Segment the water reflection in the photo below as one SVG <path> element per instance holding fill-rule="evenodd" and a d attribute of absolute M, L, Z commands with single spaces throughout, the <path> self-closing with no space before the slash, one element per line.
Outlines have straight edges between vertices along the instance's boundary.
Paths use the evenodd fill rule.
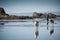
<path fill-rule="evenodd" d="M 46 26 L 46 24 L 48 25 L 45 20 L 45 22 L 40 20 L 39 21 L 34 20 L 34 32 L 33 32 L 33 23 L 32 22 L 9 22 L 7 23 L 7 22 L 0 22 L 0 32 L 1 34 L 4 34 L 4 35 L 1 35 L 7 39 L 7 38 L 11 38 L 12 40 L 14 40 L 15 38 L 18 39 L 19 38 L 19 40 L 22 40 L 23 38 L 24 40 L 28 39 L 29 40 L 29 39 L 31 40 L 32 39 L 32 40 L 35 39 L 35 40 L 48 40 L 49 39 L 48 31 L 51 36 L 54 33 L 54 22 L 56 21 L 51 19 L 51 20 L 49 20 L 50 26 L 49 27 L 50 30 L 49 31 L 46 29 L 47 26 Z M 55 38 L 57 39 L 58 35 L 59 35 L 59 30 L 57 30 L 55 29 L 55 31 L 58 31 L 55 33 L 56 35 L 54 35 L 51 37 L 51 40 L 53 40 Z M 40 23 L 45 26 L 43 27 L 42 26 L 40 27 L 39 21 L 41 21 Z M 13 26 L 9 26 L 11 23 L 14 24 Z M 27 37 L 25 37 L 25 35 L 29 35 Z M 19 26 L 17 26 L 17 23 L 18 23 Z M 6 23 L 8 26 L 6 27 Z M 34 38 L 33 38 L 33 34 L 34 34 Z M 26 25 L 26 26 L 23 26 L 23 25 Z M 39 35 L 39 33 L 41 34 Z M 26 38 L 26 39 L 24 39 L 24 38 Z M 31 39 L 30 39 L 31 36 Z M 4 38 L 1 38 L 4 39 Z M 32 26 L 30 27 L 30 26 Z M 4 28 L 2 29 L 2 28 Z M 7 34 L 5 35 L 5 34 Z M 10 36 L 10 35 L 12 35 Z M 14 23 L 15 23 L 15 24 Z M 2 26 L 1 26 L 2 25 Z M 8 26 L 9 26 L 9 27 Z M 6 27 L 6 28 L 5 28 Z M 8 28 L 7 27 L 8 27 Z M 57 36 L 56 36 L 57 35 Z M 1 36 L 0 36 L 1 37 Z M 45 37 L 46 36 L 46 37 Z"/>
<path fill-rule="evenodd" d="M 51 36 L 54 32 L 54 20 L 51 19 L 50 22 L 50 34 Z"/>
<path fill-rule="evenodd" d="M 3 22 L 0 21 L 0 28 L 4 28 L 5 23 L 9 23 L 7 22 L 5 22 L 1 21 Z"/>
<path fill-rule="evenodd" d="M 4 25 L 4 22 L 0 22 L 0 25 Z"/>
<path fill-rule="evenodd" d="M 50 21 L 48 18 L 47 23 L 47 29 L 50 29 L 49 32 L 51 36 L 54 32 L 54 20 L 50 19 Z M 34 37 L 36 40 L 39 34 L 38 25 L 39 27 L 39 22 L 40 21 L 34 20 Z M 50 26 L 48 25 L 50 22 Z"/>
<path fill-rule="evenodd" d="M 47 16 L 47 31 L 48 29 L 49 25 L 48 27 L 49 22 L 48 13 Z"/>
<path fill-rule="evenodd" d="M 0 22 L 0 27 L 1 29 L 4 25 L 4 22 Z"/>
<path fill-rule="evenodd" d="M 38 32 L 38 28 L 39 22 L 38 21 L 34 21 L 34 38 L 37 40 L 38 35 L 39 33 Z"/>

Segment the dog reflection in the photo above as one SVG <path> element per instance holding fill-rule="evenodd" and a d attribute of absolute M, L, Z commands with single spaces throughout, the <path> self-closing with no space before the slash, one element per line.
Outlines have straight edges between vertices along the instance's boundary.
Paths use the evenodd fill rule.
<path fill-rule="evenodd" d="M 51 36 L 54 32 L 54 21 L 52 20 L 50 20 L 50 25 L 51 23 L 50 28 L 50 34 Z"/>
<path fill-rule="evenodd" d="M 34 36 L 36 39 L 38 36 L 38 27 L 35 27 Z"/>
<path fill-rule="evenodd" d="M 40 22 L 36 21 L 34 23 L 34 36 L 36 40 L 38 36 L 38 23 Z"/>

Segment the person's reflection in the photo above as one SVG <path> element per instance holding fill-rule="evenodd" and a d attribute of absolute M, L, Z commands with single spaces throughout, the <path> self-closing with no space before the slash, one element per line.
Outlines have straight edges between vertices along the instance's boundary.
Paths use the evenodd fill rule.
<path fill-rule="evenodd" d="M 47 31 L 48 29 L 49 19 L 49 15 L 47 13 Z"/>
<path fill-rule="evenodd" d="M 54 20 L 50 20 L 50 34 L 51 36 L 54 32 Z"/>
<path fill-rule="evenodd" d="M 37 39 L 38 35 L 38 23 L 40 22 L 36 21 L 34 23 L 34 38 Z"/>

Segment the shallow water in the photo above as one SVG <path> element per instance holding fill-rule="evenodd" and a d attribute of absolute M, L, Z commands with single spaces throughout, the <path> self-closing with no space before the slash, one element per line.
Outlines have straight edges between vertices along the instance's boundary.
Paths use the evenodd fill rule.
<path fill-rule="evenodd" d="M 32 19 L 30 20 L 31 19 L 27 20 L 18 20 L 15 22 L 10 22 L 6 21 L 2 22 L 4 21 L 0 22 L 0 40 L 36 40 L 35 36 L 37 35 L 34 35 L 35 29 L 34 30 L 35 27 Z M 52 19 L 54 20 L 54 26 L 53 24 L 54 28 L 53 27 L 54 30 L 54 31 L 51 35 L 50 32 L 50 22 L 48 25 L 48 30 L 47 27 L 47 21 L 44 19 L 39 19 L 38 22 L 39 20 L 38 33 L 37 40 L 60 40 L 60 20 L 56 19 Z M 23 22 L 22 23 L 22 21 L 23 21 Z"/>

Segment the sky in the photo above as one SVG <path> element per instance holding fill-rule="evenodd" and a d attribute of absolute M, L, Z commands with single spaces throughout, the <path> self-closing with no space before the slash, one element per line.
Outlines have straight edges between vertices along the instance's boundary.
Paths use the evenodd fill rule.
<path fill-rule="evenodd" d="M 60 12 L 60 0 L 0 0 L 0 7 L 5 8 L 3 9 L 7 12 L 5 13 L 18 13 L 31 12 Z"/>

